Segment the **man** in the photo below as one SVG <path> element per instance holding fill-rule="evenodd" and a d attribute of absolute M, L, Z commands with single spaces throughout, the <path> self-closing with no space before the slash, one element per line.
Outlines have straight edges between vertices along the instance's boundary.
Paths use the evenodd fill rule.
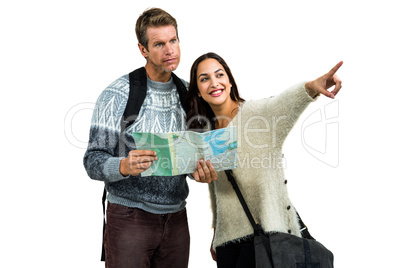
<path fill-rule="evenodd" d="M 169 132 L 185 130 L 185 112 L 182 106 L 182 93 L 178 93 L 179 83 L 173 79 L 172 72 L 178 67 L 180 60 L 180 48 L 176 20 L 164 10 L 154 8 L 145 11 L 137 20 L 136 29 L 139 50 L 146 60 L 145 71 L 142 78 L 146 80 L 146 95 L 135 121 L 126 127 L 121 122 L 129 96 L 130 86 L 129 75 L 122 76 L 106 88 L 98 98 L 92 118 L 88 148 L 84 157 L 84 165 L 91 179 L 104 181 L 108 199 L 104 243 L 106 255 L 105 265 L 112 268 L 125 267 L 187 267 L 189 255 L 189 232 L 185 207 L 189 189 L 184 175 L 168 177 L 142 177 L 141 173 L 159 158 L 153 150 L 136 150 L 131 132 Z M 208 173 L 214 169 L 203 161 L 193 176 L 197 181 L 208 182 L 216 179 L 216 173 Z"/>

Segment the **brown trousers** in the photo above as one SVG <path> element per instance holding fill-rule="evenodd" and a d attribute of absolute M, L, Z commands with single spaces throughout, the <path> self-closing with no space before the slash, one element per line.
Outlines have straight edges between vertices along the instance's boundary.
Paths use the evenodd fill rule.
<path fill-rule="evenodd" d="M 190 238 L 187 217 L 186 208 L 176 213 L 164 214 L 153 214 L 136 208 L 132 208 L 114 204 L 108 202 L 107 213 L 107 221 L 104 240 L 106 255 L 105 268 L 112 268 L 184 268 L 188 267 Z"/>

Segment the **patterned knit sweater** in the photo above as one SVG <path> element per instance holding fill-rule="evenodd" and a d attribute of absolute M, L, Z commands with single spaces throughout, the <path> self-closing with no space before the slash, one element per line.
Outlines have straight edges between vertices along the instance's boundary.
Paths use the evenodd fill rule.
<path fill-rule="evenodd" d="M 300 83 L 275 97 L 254 101 L 245 102 L 241 107 L 238 113 L 228 126 L 237 126 L 239 168 L 233 170 L 234 176 L 256 222 L 260 224 L 266 232 L 272 231 L 290 233 L 300 237 L 298 219 L 296 213 L 288 196 L 286 181 L 284 175 L 282 156 L 282 147 L 286 137 L 303 111 L 313 100 L 305 90 L 304 83 Z M 238 241 L 253 234 L 253 229 L 241 205 L 235 192 L 227 178 L 225 172 L 218 172 L 218 179 L 209 185 L 213 217 L 213 227 L 216 228 L 213 248 L 231 241 Z"/>
<path fill-rule="evenodd" d="M 125 140 L 123 153 L 119 152 L 120 121 L 127 103 L 129 91 L 129 80 L 128 75 L 124 75 L 108 86 L 100 95 L 95 106 L 91 124 L 89 142 L 84 158 L 84 165 L 90 178 L 95 180 L 104 181 L 108 194 L 107 198 L 111 203 L 115 203 L 130 207 L 136 207 L 155 214 L 174 213 L 184 208 L 189 191 L 185 175 L 169 177 L 160 177 L 122 176 L 120 172 L 120 160 L 127 155 L 129 151 L 136 148 L 131 132 L 153 132 L 158 133 L 185 130 L 185 113 L 180 104 L 179 95 L 172 78 L 168 83 L 157 82 L 147 79 L 147 94 L 138 116 L 134 123 L 126 129 L 124 134 Z"/>

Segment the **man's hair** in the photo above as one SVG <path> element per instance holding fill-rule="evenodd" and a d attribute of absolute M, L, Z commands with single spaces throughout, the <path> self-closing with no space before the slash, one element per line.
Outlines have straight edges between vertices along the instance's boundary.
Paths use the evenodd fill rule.
<path fill-rule="evenodd" d="M 142 45 L 148 50 L 148 42 L 147 29 L 150 27 L 158 27 L 171 25 L 175 27 L 177 37 L 178 39 L 178 32 L 176 19 L 169 14 L 165 11 L 159 8 L 151 8 L 144 11 L 137 20 L 135 29 L 138 42 Z"/>

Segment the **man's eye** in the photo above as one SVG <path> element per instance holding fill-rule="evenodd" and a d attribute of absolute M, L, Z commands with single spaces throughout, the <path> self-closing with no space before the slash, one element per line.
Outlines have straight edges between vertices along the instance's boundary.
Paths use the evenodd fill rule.
<path fill-rule="evenodd" d="M 173 39 L 169 42 L 174 43 L 176 42 L 176 39 Z"/>
<path fill-rule="evenodd" d="M 162 43 L 158 43 L 157 45 L 156 43 L 156 47 L 162 47 Z"/>

